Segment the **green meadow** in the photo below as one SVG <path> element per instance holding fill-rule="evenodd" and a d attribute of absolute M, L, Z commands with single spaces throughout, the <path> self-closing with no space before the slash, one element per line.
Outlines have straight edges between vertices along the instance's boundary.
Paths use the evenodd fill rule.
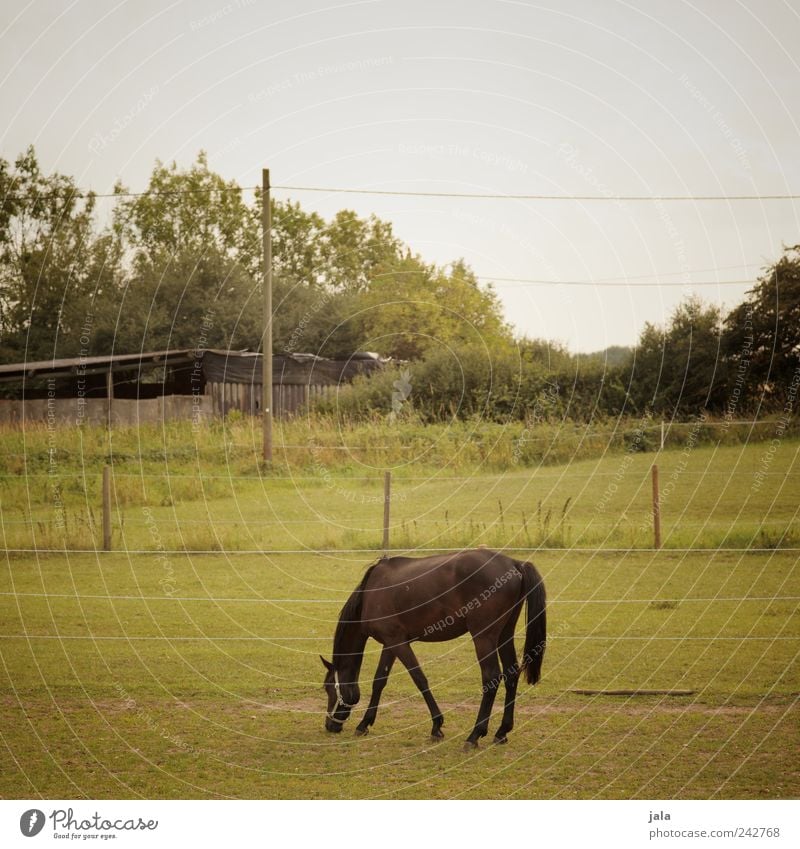
<path fill-rule="evenodd" d="M 275 463 L 267 469 L 259 460 L 259 433 L 245 420 L 194 434 L 186 426 L 118 433 L 34 430 L 3 433 L 0 516 L 6 554 L 0 575 L 0 796 L 7 798 L 328 798 L 795 798 L 800 791 L 798 763 L 800 479 L 796 438 L 735 441 L 728 432 L 632 451 L 629 439 L 546 426 L 526 439 L 519 429 L 480 426 L 343 428 L 294 423 L 279 430 Z M 353 737 L 354 718 L 340 735 L 325 734 L 321 654 L 328 656 L 339 609 L 382 544 L 384 470 L 392 470 L 390 548 L 409 552 L 484 544 L 536 562 L 547 584 L 549 639 L 541 684 L 520 687 L 515 728 L 504 748 L 484 743 L 476 753 L 461 750 L 478 708 L 480 677 L 469 639 L 418 647 L 418 656 L 446 717 L 442 744 L 430 743 L 428 711 L 405 671 L 396 666 L 370 736 Z M 102 536 L 100 476 L 104 463 L 112 465 L 112 552 L 98 551 Z M 653 551 L 651 468 L 656 462 L 660 474 L 663 548 Z M 690 695 L 578 695 L 584 689 L 681 690 Z M 370 642 L 360 684 L 366 702 L 378 648 Z"/>

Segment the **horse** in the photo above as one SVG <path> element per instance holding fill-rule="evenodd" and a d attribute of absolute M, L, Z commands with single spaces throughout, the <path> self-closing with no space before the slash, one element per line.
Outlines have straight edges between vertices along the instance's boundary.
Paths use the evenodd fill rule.
<path fill-rule="evenodd" d="M 396 556 L 383 557 L 369 567 L 341 611 L 334 635 L 332 661 L 320 656 L 326 671 L 323 686 L 327 695 L 325 729 L 338 734 L 360 699 L 359 676 L 367 640 L 371 637 L 382 645 L 368 706 L 355 734 L 366 735 L 375 721 L 382 692 L 397 658 L 405 666 L 430 710 L 432 722 L 431 741 L 442 740 L 444 718 L 411 646 L 415 642 L 438 642 L 456 639 L 469 631 L 481 670 L 482 695 L 476 721 L 464 748 L 477 748 L 479 740 L 487 735 L 491 712 L 501 681 L 505 686 L 505 704 L 501 723 L 493 741 L 503 745 L 514 724 L 514 709 L 519 676 L 524 672 L 529 685 L 539 682 L 546 643 L 546 596 L 543 580 L 534 565 L 485 548 L 420 558 Z M 514 643 L 514 632 L 523 604 L 527 601 L 525 637 L 522 664 L 518 663 Z"/>

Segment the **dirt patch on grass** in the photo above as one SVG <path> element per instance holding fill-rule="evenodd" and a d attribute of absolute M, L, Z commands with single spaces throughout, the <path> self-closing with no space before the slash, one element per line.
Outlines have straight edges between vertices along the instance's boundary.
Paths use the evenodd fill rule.
<path fill-rule="evenodd" d="M 729 716 L 747 716 L 755 710 L 760 714 L 783 714 L 788 708 L 795 711 L 800 705 L 800 701 L 789 699 L 774 699 L 737 704 L 725 704 L 715 705 L 693 702 L 685 698 L 631 698 L 599 699 L 588 697 L 548 703 L 517 703 L 516 715 L 566 715 L 587 710 L 629 715 L 647 715 L 656 712 L 666 714 L 695 714 Z M 281 709 L 309 713 L 322 713 L 325 706 L 324 698 L 307 698 L 296 700 L 259 705 L 244 703 L 242 709 L 269 710 Z M 415 704 L 416 698 L 394 700 L 388 699 L 381 704 L 381 710 L 426 710 L 420 697 L 419 705 Z M 478 707 L 478 699 L 473 701 L 451 702 L 438 700 L 443 713 L 474 712 Z M 502 696 L 495 705 L 493 714 L 499 714 L 502 708 Z M 354 710 L 356 714 L 366 707 L 366 701 Z"/>
<path fill-rule="evenodd" d="M 267 715 L 276 711 L 294 712 L 308 715 L 323 714 L 326 706 L 323 695 L 289 700 L 274 699 L 197 697 L 193 698 L 160 698 L 149 694 L 140 696 L 132 691 L 127 698 L 89 698 L 72 695 L 55 697 L 0 694 L 0 710 L 51 711 L 55 707 L 63 713 L 71 715 L 93 710 L 106 715 L 122 714 L 146 707 L 155 711 L 185 710 L 207 715 Z M 775 716 L 798 710 L 800 702 L 796 697 L 776 697 L 733 704 L 712 704 L 692 701 L 688 698 L 662 697 L 572 697 L 544 703 L 520 701 L 515 709 L 518 716 L 565 715 L 598 711 L 606 715 L 648 716 L 656 713 L 669 715 L 748 716 L 754 713 Z M 425 714 L 425 705 L 415 695 L 394 700 L 386 698 L 380 709 Z M 478 710 L 478 698 L 459 702 L 439 701 L 444 713 L 472 713 Z M 365 699 L 353 712 L 357 716 L 367 708 Z M 495 706 L 493 714 L 499 715 L 502 708 L 502 695 Z"/>

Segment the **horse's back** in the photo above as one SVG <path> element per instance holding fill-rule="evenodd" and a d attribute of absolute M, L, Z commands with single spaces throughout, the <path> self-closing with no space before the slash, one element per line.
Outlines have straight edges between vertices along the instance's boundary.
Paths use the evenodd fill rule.
<path fill-rule="evenodd" d="M 395 557 L 383 559 L 373 571 L 364 590 L 364 606 L 362 620 L 367 633 L 380 641 L 397 638 L 431 640 L 451 639 L 473 629 L 476 619 L 494 619 L 513 608 L 520 596 L 521 576 L 518 562 L 504 554 L 485 549 L 477 549 L 422 558 Z"/>
<path fill-rule="evenodd" d="M 504 554 L 487 549 L 468 549 L 458 552 L 417 558 L 398 556 L 382 559 L 369 585 L 387 586 L 400 581 L 446 578 L 462 581 L 479 574 L 487 578 L 491 575 L 500 574 L 514 569 L 518 562 Z"/>

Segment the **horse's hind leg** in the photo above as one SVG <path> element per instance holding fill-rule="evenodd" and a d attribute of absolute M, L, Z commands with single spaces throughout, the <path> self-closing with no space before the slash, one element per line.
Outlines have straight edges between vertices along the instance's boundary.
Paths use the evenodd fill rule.
<path fill-rule="evenodd" d="M 395 653 L 387 647 L 383 647 L 375 674 L 370 702 L 363 718 L 356 729 L 356 734 L 363 735 L 368 733 L 369 727 L 373 725 L 376 717 L 381 694 L 386 684 L 395 659 Z"/>
<path fill-rule="evenodd" d="M 437 740 L 441 739 L 445 736 L 441 730 L 444 719 L 438 706 L 429 688 L 427 679 L 423 672 L 411 647 L 407 642 L 393 647 L 394 653 L 407 669 L 412 679 L 420 691 L 430 711 L 433 724 L 431 732 L 432 739 Z"/>
<path fill-rule="evenodd" d="M 481 669 L 482 679 L 482 697 L 475 726 L 465 743 L 465 747 L 477 747 L 479 739 L 486 736 L 488 732 L 488 726 L 492 708 L 501 679 L 500 666 L 497 653 L 497 641 L 489 637 L 481 636 L 474 638 L 475 647 Z"/>
<path fill-rule="evenodd" d="M 502 721 L 495 734 L 495 743 L 506 743 L 508 734 L 514 727 L 514 711 L 517 688 L 520 672 L 519 666 L 514 644 L 514 630 L 513 625 L 510 630 L 506 628 L 501 636 L 498 649 L 503 668 L 503 677 L 505 684 L 505 703 Z"/>

